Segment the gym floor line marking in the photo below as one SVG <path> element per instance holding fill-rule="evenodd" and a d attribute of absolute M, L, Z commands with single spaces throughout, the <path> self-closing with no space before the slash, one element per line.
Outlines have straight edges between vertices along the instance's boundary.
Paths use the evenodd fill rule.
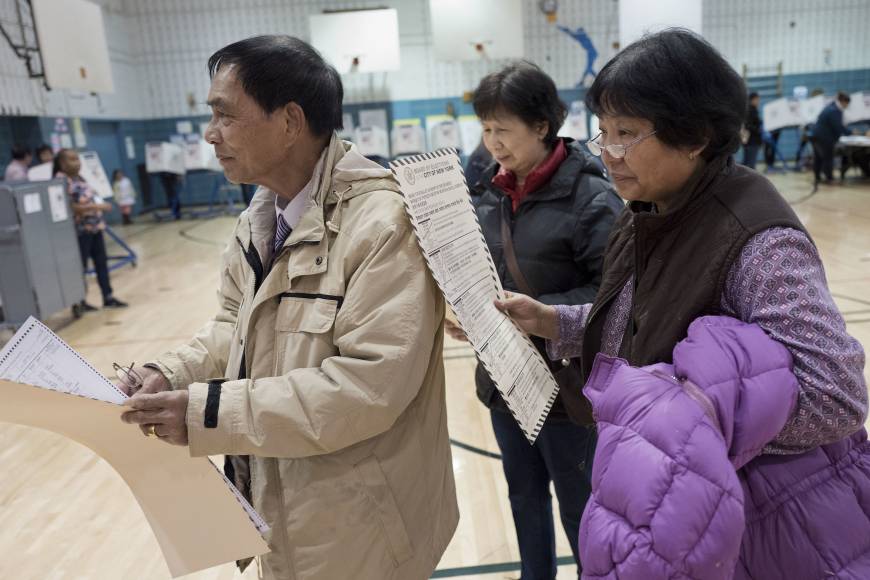
<path fill-rule="evenodd" d="M 123 239 L 131 239 L 156 228 L 161 225 L 158 223 L 152 224 L 144 225 L 133 231 L 127 232 L 115 232 L 118 233 L 124 233 Z"/>
<path fill-rule="evenodd" d="M 502 460 L 502 456 L 500 454 L 485 450 L 462 442 L 452 438 L 450 438 L 450 442 L 452 445 L 476 454 L 481 455 L 485 457 Z"/>
<path fill-rule="evenodd" d="M 870 306 L 870 302 L 860 299 L 855 298 L 841 294 L 832 292 L 831 295 L 832 297 L 847 300 L 868 306 Z"/>
<path fill-rule="evenodd" d="M 147 339 L 139 339 L 115 340 L 103 342 L 89 343 L 80 343 L 70 344 L 75 348 L 79 348 L 84 347 L 89 348 L 142 343 L 157 342 L 169 340 L 175 341 L 182 340 L 186 340 L 190 339 L 190 336 L 171 336 L 169 337 L 162 337 Z"/>
<path fill-rule="evenodd" d="M 469 354 L 453 355 L 445 356 L 444 355 L 443 360 L 453 360 L 470 359 L 475 358 L 475 354 L 471 353 Z"/>
<path fill-rule="evenodd" d="M 517 571 L 521 570 L 521 562 L 505 562 L 501 563 L 482 565 L 478 565 L 463 567 L 448 568 L 435 571 L 431 577 L 432 579 L 486 574 L 493 574 L 501 572 Z M 573 556 L 563 556 L 556 559 L 557 566 L 571 565 L 575 564 Z"/>
<path fill-rule="evenodd" d="M 224 247 L 226 242 L 220 242 L 191 235 L 189 232 L 200 226 L 213 220 L 218 216 L 213 217 L 200 220 L 196 223 L 185 227 L 178 231 L 179 236 L 191 241 L 198 243 L 215 246 Z"/>
<path fill-rule="evenodd" d="M 865 314 L 870 313 L 870 309 L 862 309 L 864 310 L 847 311 L 843 311 L 840 313 L 844 316 L 842 317 L 847 317 L 852 315 Z"/>

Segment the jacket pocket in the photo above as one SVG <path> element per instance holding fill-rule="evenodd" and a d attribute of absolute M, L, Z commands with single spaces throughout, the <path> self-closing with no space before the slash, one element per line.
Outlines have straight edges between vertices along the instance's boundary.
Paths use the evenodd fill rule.
<path fill-rule="evenodd" d="M 317 298 L 313 299 L 289 297 L 280 300 L 275 321 L 275 347 L 274 374 L 278 376 L 296 369 L 319 367 L 325 359 L 336 355 L 338 351 L 333 339 L 333 328 L 338 306 L 335 300 Z"/>
<path fill-rule="evenodd" d="M 282 295 L 278 310 L 276 322 L 276 329 L 281 332 L 295 332 L 326 333 L 332 328 L 337 312 L 339 301 L 331 297 L 314 297 L 310 298 Z"/>
<path fill-rule="evenodd" d="M 409 536 L 396 501 L 385 475 L 376 456 L 371 455 L 354 466 L 363 483 L 365 491 L 374 506 L 378 520 L 392 554 L 396 566 L 399 566 L 413 557 L 413 550 Z"/>

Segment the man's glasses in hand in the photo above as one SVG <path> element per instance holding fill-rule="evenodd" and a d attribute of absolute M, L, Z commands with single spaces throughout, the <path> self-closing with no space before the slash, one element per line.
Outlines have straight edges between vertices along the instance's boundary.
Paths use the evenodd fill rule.
<path fill-rule="evenodd" d="M 143 379 L 139 373 L 134 370 L 134 362 L 127 366 L 123 366 L 113 362 L 113 368 L 118 379 L 122 384 L 126 386 L 130 395 L 135 394 L 143 385 Z"/>

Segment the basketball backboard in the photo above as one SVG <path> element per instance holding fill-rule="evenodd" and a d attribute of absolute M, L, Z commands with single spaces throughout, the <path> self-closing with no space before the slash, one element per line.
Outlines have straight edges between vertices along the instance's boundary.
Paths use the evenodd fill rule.
<path fill-rule="evenodd" d="M 33 15 L 47 84 L 54 89 L 64 88 L 91 92 L 110 93 L 114 92 L 111 68 L 103 22 L 101 7 L 85 0 L 32 0 Z"/>
<path fill-rule="evenodd" d="M 310 16 L 311 44 L 342 74 L 358 72 L 365 73 L 392 71 L 400 68 L 398 17 L 396 9 L 372 9 L 335 12 Z"/>
<path fill-rule="evenodd" d="M 471 2 L 464 0 L 429 0 L 433 39 L 436 57 L 443 61 L 470 61 L 506 58 L 520 58 L 524 57 L 523 6 L 522 0 L 475 0 Z"/>
<path fill-rule="evenodd" d="M 657 0 L 653 2 L 646 0 L 620 0 L 618 6 L 619 38 L 620 47 L 624 48 L 648 33 L 654 33 L 670 27 L 679 27 L 686 28 L 699 34 L 702 34 L 702 0 Z"/>

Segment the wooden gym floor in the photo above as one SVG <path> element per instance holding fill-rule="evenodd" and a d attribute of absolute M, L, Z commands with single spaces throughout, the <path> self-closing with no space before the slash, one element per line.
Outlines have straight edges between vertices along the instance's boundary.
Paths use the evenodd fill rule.
<path fill-rule="evenodd" d="M 145 580 L 170 578 L 146 520 L 125 485 L 106 464 L 86 449 L 51 433 L 0 422 L 0 578 L 7 580 L 116 579 Z M 233 226 L 234 218 L 221 217 L 208 220 L 155 223 L 147 216 L 119 231 L 140 256 L 138 268 L 125 267 L 111 274 L 116 295 L 132 305 L 127 309 L 95 312 L 62 327 L 59 334 L 105 374 L 111 374 L 111 362 L 145 361 L 188 337 L 213 313 L 219 254 Z M 473 380 L 474 359 L 468 347 L 449 339 L 445 349 L 450 433 L 454 441 L 453 458 L 461 516 L 458 530 L 440 565 L 436 576 L 479 580 L 518 578 L 518 552 L 501 464 L 486 452 L 498 452 L 486 410 L 475 398 Z M 794 206 L 821 250 L 832 291 L 848 322 L 850 333 L 870 347 L 870 182 L 850 181 L 840 186 L 824 186 L 810 197 L 810 176 L 804 173 L 770 176 Z M 256 566 L 241 577 L 230 564 L 186 577 L 199 580 L 255 579 Z M 558 528 L 558 555 L 563 557 L 558 580 L 577 578 L 564 535 Z M 90 282 L 89 302 L 100 305 L 96 283 Z"/>

